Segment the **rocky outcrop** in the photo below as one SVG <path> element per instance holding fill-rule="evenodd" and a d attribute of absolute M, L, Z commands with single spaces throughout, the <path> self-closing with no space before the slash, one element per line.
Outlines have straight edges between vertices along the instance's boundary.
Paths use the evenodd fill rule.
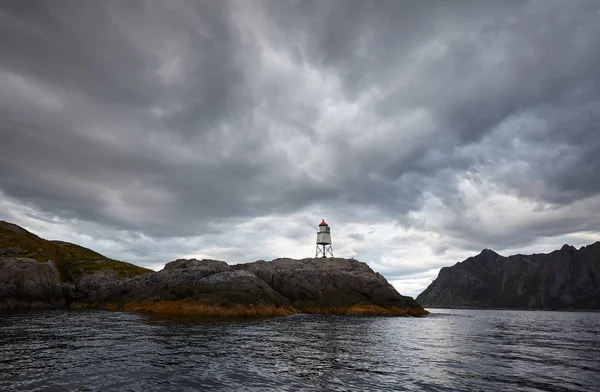
<path fill-rule="evenodd" d="M 63 294 L 68 305 L 74 302 L 95 303 L 102 302 L 105 298 L 106 294 L 114 284 L 122 280 L 117 271 L 106 269 L 98 270 L 88 274 L 83 274 L 79 276 L 72 282 L 64 282 L 62 285 Z"/>
<path fill-rule="evenodd" d="M 479 254 L 451 267 L 445 267 L 441 269 L 437 278 L 426 290 L 417 297 L 417 301 L 425 307 L 474 308 L 511 308 L 534 309 L 579 309 L 600 310 L 600 241 L 578 249 L 565 245 L 561 249 L 548 254 L 518 255 L 503 257 L 492 251 L 486 249 Z"/>
<path fill-rule="evenodd" d="M 86 277 L 80 284 L 86 287 L 86 294 L 74 302 L 72 306 L 141 311 L 164 314 L 215 316 L 266 316 L 289 315 L 297 312 L 308 313 L 327 313 L 361 315 L 404 315 L 418 316 L 428 314 L 411 298 L 402 296 L 379 274 L 375 273 L 364 263 L 355 260 L 337 259 L 306 259 L 302 260 L 278 259 L 271 262 L 262 261 L 231 266 L 222 261 L 210 260 L 181 259 L 168 263 L 163 270 L 126 279 L 117 279 L 106 274 Z M 84 292 L 79 285 L 74 293 Z"/>
<path fill-rule="evenodd" d="M 379 274 L 372 271 L 367 264 L 355 260 L 339 259 L 280 259 L 230 266 L 226 262 L 214 260 L 178 260 L 168 263 L 162 271 L 155 272 L 130 264 L 107 258 L 93 251 L 71 243 L 45 240 L 15 225 L 0 220 L 0 309 L 11 309 L 64 306 L 150 312 L 165 314 L 216 316 L 275 316 L 292 314 L 297 312 L 363 315 L 405 315 L 420 316 L 428 313 L 411 298 L 402 296 Z"/>
<path fill-rule="evenodd" d="M 12 223 L 0 221 L 0 309 L 46 308 L 64 306 L 74 300 L 85 298 L 92 298 L 103 291 L 108 282 L 135 276 L 152 270 L 127 263 L 111 259 L 89 249 L 63 241 L 48 241 Z"/>
<path fill-rule="evenodd" d="M 99 282 L 94 286 L 85 281 L 85 287 L 96 287 L 96 290 L 87 290 L 88 294 L 72 304 L 81 307 L 100 307 L 168 314 L 215 316 L 263 316 L 284 315 L 296 313 L 289 301 L 276 292 L 263 281 L 248 271 L 234 270 L 226 262 L 213 260 L 189 260 L 181 259 L 168 263 L 162 271 L 137 276 L 130 279 L 119 279 L 111 280 L 105 276 L 92 282 Z M 81 289 L 75 291 L 81 293 Z"/>
<path fill-rule="evenodd" d="M 233 266 L 239 270 L 250 271 L 291 302 L 298 311 L 305 313 L 328 313 L 362 315 L 405 315 L 419 316 L 428 314 L 413 298 L 400 295 L 379 273 L 375 273 L 367 264 L 353 259 L 333 258 L 310 258 L 299 260 L 281 258 L 269 262 L 261 261 Z"/>
<path fill-rule="evenodd" d="M 0 260 L 0 310 L 26 309 L 56 307 L 60 307 L 65 306 L 66 302 L 62 295 L 60 278 L 58 270 L 52 261 L 42 263 L 28 258 L 2 257 Z"/>

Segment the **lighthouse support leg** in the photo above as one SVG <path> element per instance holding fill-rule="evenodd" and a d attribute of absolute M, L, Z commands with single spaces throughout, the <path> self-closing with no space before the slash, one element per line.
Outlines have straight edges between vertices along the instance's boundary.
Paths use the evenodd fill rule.
<path fill-rule="evenodd" d="M 316 247 L 316 251 L 315 258 L 319 258 L 320 257 L 322 258 L 333 257 L 332 245 L 318 244 Z"/>
<path fill-rule="evenodd" d="M 332 249 L 332 245 L 327 245 L 329 246 L 324 246 L 324 253 L 325 253 L 323 257 L 334 257 Z"/>
<path fill-rule="evenodd" d="M 321 255 L 321 257 L 325 257 L 325 249 L 321 245 L 317 244 L 316 249 L 316 253 L 315 258 L 319 258 Z"/>

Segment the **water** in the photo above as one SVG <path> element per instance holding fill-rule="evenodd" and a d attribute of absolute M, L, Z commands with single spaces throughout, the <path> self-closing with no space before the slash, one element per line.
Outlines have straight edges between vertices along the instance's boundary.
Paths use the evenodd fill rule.
<path fill-rule="evenodd" d="M 600 391 L 600 313 L 450 310 L 433 310 L 428 318 L 359 318 L 338 316 L 298 315 L 286 318 L 243 321 L 164 320 L 136 314 L 90 311 L 51 311 L 0 315 L 0 391 L 182 391 L 212 390 L 231 391 L 321 391 L 325 390 L 340 391 L 494 391 Z"/>

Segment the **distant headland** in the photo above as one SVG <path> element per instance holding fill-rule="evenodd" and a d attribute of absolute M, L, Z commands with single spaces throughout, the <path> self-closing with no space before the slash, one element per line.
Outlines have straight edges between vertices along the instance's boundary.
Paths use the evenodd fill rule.
<path fill-rule="evenodd" d="M 233 265 L 218 260 L 176 260 L 168 263 L 163 270 L 156 272 L 131 264 L 111 259 L 89 249 L 68 242 L 46 240 L 12 223 L 0 221 L 0 310 L 48 308 L 84 308 L 148 312 L 159 314 L 201 316 L 250 317 L 282 316 L 300 313 L 339 314 L 369 316 L 422 316 L 428 313 L 413 298 L 400 295 L 379 273 L 375 273 L 367 264 L 353 259 L 333 258 L 280 259 Z"/>
<path fill-rule="evenodd" d="M 442 268 L 437 278 L 416 298 L 419 303 L 427 307 L 454 308 L 470 308 L 568 310 L 600 310 L 600 241 L 577 249 L 566 244 L 560 249 L 547 254 L 517 255 L 504 257 L 489 249 L 485 249 L 479 254 L 449 267 Z"/>

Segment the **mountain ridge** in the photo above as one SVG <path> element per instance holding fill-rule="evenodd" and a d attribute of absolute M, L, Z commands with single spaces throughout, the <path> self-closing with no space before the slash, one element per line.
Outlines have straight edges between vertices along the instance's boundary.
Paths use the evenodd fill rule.
<path fill-rule="evenodd" d="M 578 248 L 567 244 L 549 253 L 537 253 L 529 255 L 518 254 L 505 257 L 489 249 L 485 249 L 477 255 L 468 258 L 451 266 L 442 268 L 437 277 L 416 299 L 424 307 L 475 308 L 543 309 L 552 310 L 577 309 L 600 310 L 600 241 Z"/>

